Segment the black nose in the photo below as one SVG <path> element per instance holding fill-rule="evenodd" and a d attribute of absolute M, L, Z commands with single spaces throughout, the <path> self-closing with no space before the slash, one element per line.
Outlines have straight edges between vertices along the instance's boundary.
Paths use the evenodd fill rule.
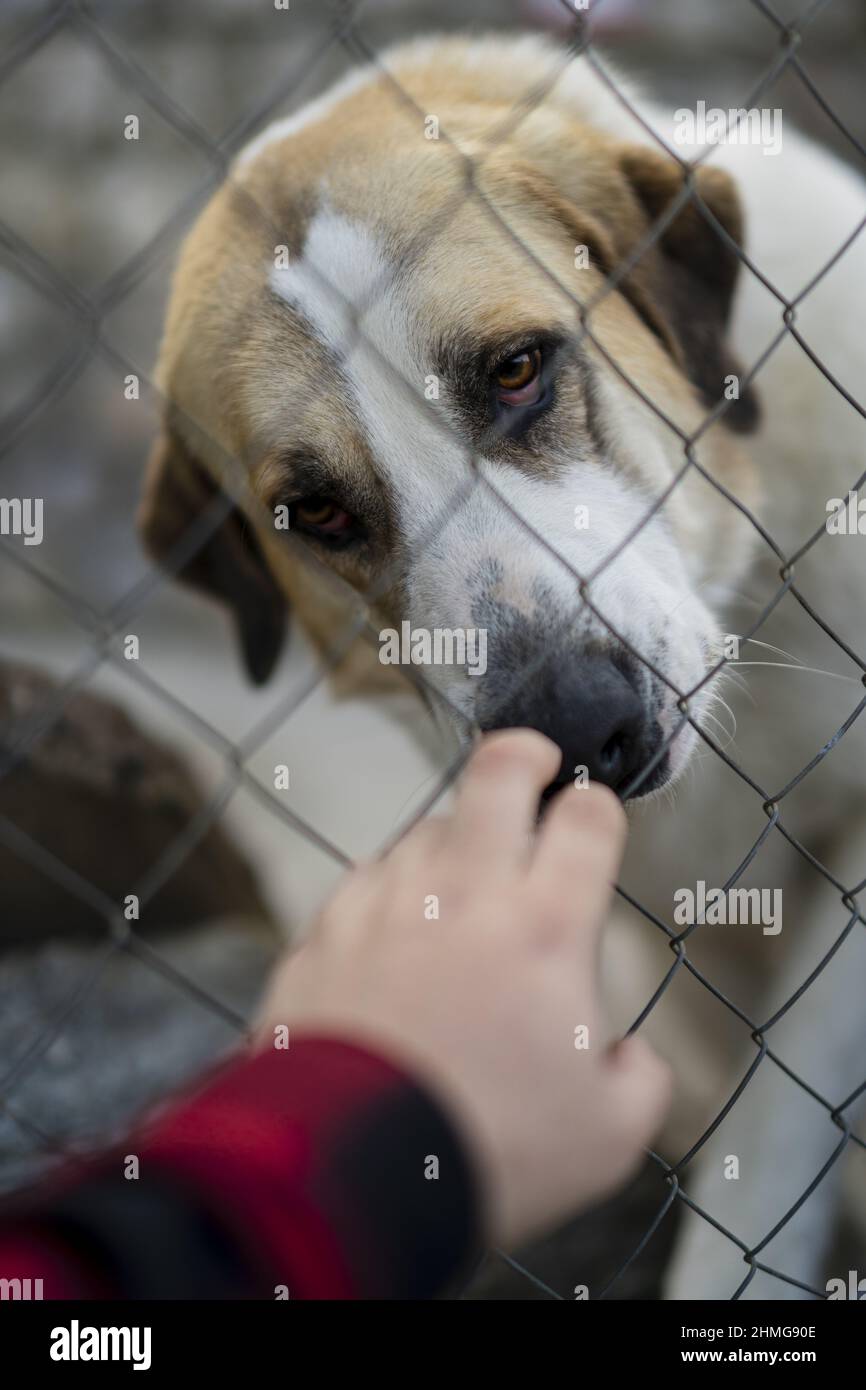
<path fill-rule="evenodd" d="M 557 743 L 563 753 L 559 775 L 544 794 L 547 798 L 574 781 L 580 769 L 585 768 L 590 781 L 601 782 L 622 794 L 652 759 L 661 742 L 661 731 L 654 719 L 648 718 L 643 702 L 625 669 L 606 654 L 550 661 L 481 726 L 486 730 L 510 727 L 529 727 L 540 731 Z M 635 789 L 635 795 L 643 794 L 666 780 L 666 757 Z"/>

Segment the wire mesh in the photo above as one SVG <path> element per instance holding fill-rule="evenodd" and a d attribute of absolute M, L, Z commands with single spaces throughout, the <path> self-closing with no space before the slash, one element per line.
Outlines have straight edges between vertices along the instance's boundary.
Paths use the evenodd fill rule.
<path fill-rule="evenodd" d="M 798 1002 L 853 932 L 866 923 L 858 896 L 866 882 L 843 883 L 803 845 L 785 822 L 785 799 L 843 740 L 866 706 L 866 693 L 833 737 L 781 788 L 761 786 L 692 712 L 693 701 L 727 664 L 721 657 L 692 689 L 681 689 L 612 625 L 594 598 L 593 585 L 689 475 L 698 475 L 750 524 L 775 563 L 779 583 L 745 635 L 751 639 L 788 594 L 866 676 L 864 659 L 798 588 L 796 566 L 826 533 L 823 521 L 799 548 L 787 554 L 749 508 L 701 465 L 695 446 L 732 403 L 721 399 L 690 435 L 681 430 L 612 357 L 592 326 L 597 305 L 616 290 L 683 207 L 691 203 L 749 275 L 755 275 L 778 303 L 779 332 L 741 380 L 747 387 L 783 341 L 792 338 L 849 408 L 866 417 L 866 409 L 830 371 L 797 327 L 798 309 L 863 229 L 862 221 L 792 299 L 776 288 L 708 208 L 695 183 L 694 174 L 712 148 L 689 163 L 648 127 L 613 78 L 591 40 L 587 9 L 562 0 L 574 29 L 547 81 L 516 100 L 509 119 L 488 131 L 482 155 L 461 157 L 465 176 L 458 194 L 419 234 L 419 246 L 443 235 L 465 198 L 479 200 L 498 232 L 574 305 L 573 351 L 587 339 L 615 373 L 679 440 L 682 468 L 637 524 L 591 573 L 578 573 L 479 468 L 480 454 L 453 432 L 465 464 L 465 480 L 428 527 L 431 540 L 478 489 L 489 493 L 527 537 L 567 571 L 581 600 L 597 621 L 675 696 L 681 719 L 627 790 L 637 792 L 687 724 L 759 801 L 767 823 L 724 887 L 735 886 L 770 836 L 779 835 L 833 888 L 848 918 L 842 932 L 798 990 L 768 1020 L 749 1016 L 697 968 L 687 951 L 695 927 L 675 930 L 622 888 L 620 897 L 665 937 L 673 957 L 670 969 L 632 1027 L 639 1029 L 682 970 L 738 1019 L 754 1045 L 755 1056 L 737 1087 L 696 1143 L 674 1166 L 654 1154 L 665 1189 L 657 1213 L 636 1249 L 610 1278 L 600 1296 L 610 1294 L 676 1201 L 687 1205 L 740 1249 L 748 1270 L 733 1297 L 740 1297 L 759 1270 L 823 1298 L 827 1296 L 762 1260 L 762 1250 L 795 1214 L 850 1145 L 865 1147 L 850 1118 L 866 1083 L 842 1098 L 819 1095 L 772 1046 L 772 1029 Z M 485 192 L 480 175 L 489 156 L 545 101 L 566 66 L 587 63 L 655 145 L 683 168 L 683 188 L 628 257 L 615 267 L 597 296 L 582 301 L 526 246 Z M 105 318 L 140 285 L 175 234 L 186 226 L 213 190 L 232 175 L 232 159 L 326 52 L 338 49 L 382 78 L 390 95 L 423 123 L 425 115 L 363 34 L 363 0 L 329 4 L 327 33 L 283 83 L 217 139 L 161 88 L 107 29 L 85 0 L 67 0 L 47 8 L 0 64 L 0 87 L 63 28 L 70 29 L 207 161 L 208 174 L 157 233 L 94 292 L 86 295 L 8 225 L 0 224 L 0 243 L 15 274 L 38 294 L 60 306 L 82 331 L 76 344 L 0 422 L 0 461 L 98 357 L 120 378 L 131 372 L 166 410 L 179 411 L 103 334 Z M 314 678 L 284 699 L 237 740 L 231 740 L 141 666 L 123 661 L 122 636 L 172 574 L 181 571 L 223 521 L 236 500 L 254 517 L 262 505 L 250 491 L 241 461 L 225 456 L 224 493 L 198 517 L 165 561 L 103 612 L 3 537 L 3 557 L 60 601 L 89 642 L 86 657 L 1 748 L 0 777 L 7 776 L 62 717 L 70 702 L 101 668 L 117 665 L 221 758 L 222 776 L 211 798 L 131 890 L 144 908 L 195 847 L 241 786 L 285 826 L 306 837 L 343 867 L 351 862 L 349 854 L 290 809 L 249 771 L 250 760 L 272 731 L 291 716 L 358 639 L 377 645 L 378 629 L 370 614 L 393 576 L 385 570 L 364 594 L 351 590 L 290 533 L 284 540 L 323 585 L 337 589 L 354 613 L 324 655 Z M 840 1134 L 832 1154 L 775 1228 L 750 1247 L 693 1202 L 682 1185 L 684 1171 L 738 1101 L 760 1067 L 775 1066 L 822 1107 Z M 52 1021 L 0 1077 L 0 1106 L 47 1151 L 74 1158 L 64 1143 L 34 1126 L 16 1104 L 16 1095 L 117 953 L 127 953 L 220 1015 L 242 1036 L 246 1021 L 166 961 L 136 931 L 113 899 L 5 817 L 0 819 L 0 842 L 81 902 L 104 924 L 104 942 Z M 829 0 L 809 4 L 795 23 L 784 22 L 766 0 L 751 0 L 778 38 L 777 53 L 741 106 L 752 109 L 784 71 L 794 74 L 861 160 L 866 151 L 816 86 L 803 60 L 810 25 Z M 464 746 L 424 804 L 401 828 L 401 835 L 442 795 L 461 770 L 476 730 L 453 705 L 446 713 L 465 730 Z M 427 409 L 420 389 L 366 340 L 399 399 Z M 268 212 L 238 183 L 234 191 L 276 244 L 286 240 Z M 343 303 L 354 334 L 363 336 L 364 314 L 388 286 L 377 284 L 364 304 Z M 448 706 L 448 699 L 415 668 L 407 674 L 430 702 Z M 506 1252 L 500 1256 L 550 1298 L 561 1296 Z M 508 695 L 536 677 L 539 663 L 529 663 Z M 866 480 L 866 471 L 850 483 L 856 493 Z M 188 421 L 206 434 L 207 421 Z M 437 413 L 436 429 L 448 428 Z"/>

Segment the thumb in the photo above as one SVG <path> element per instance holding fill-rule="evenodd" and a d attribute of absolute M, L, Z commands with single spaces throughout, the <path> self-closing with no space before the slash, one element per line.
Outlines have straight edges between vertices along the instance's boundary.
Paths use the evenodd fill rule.
<path fill-rule="evenodd" d="M 610 1096 L 623 1124 L 623 1137 L 632 1144 L 642 1147 L 648 1145 L 658 1131 L 669 1110 L 672 1096 L 672 1074 L 669 1067 L 644 1040 L 636 1036 L 631 1036 L 612 1046 L 608 1053 Z"/>

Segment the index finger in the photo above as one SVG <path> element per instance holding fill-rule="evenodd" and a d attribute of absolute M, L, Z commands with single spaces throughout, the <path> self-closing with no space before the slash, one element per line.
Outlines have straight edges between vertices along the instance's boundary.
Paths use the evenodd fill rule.
<path fill-rule="evenodd" d="M 510 729 L 485 736 L 468 762 L 458 792 L 449 831 L 455 838 L 460 849 L 478 862 L 507 861 L 525 853 L 535 825 L 541 794 L 557 773 L 561 760 L 560 751 L 553 742 L 533 729 Z"/>
<path fill-rule="evenodd" d="M 543 893 L 547 904 L 562 904 L 562 916 L 572 922 L 575 916 L 573 905 L 577 900 L 583 937 L 594 947 L 607 912 L 625 846 L 627 823 L 623 807 L 614 792 L 597 784 L 583 788 L 567 788 L 555 799 L 542 822 L 529 875 L 530 884 Z"/>

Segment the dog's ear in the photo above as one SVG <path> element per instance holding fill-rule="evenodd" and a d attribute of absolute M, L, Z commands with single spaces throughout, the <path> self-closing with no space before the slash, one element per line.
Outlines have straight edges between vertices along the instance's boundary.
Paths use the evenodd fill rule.
<path fill-rule="evenodd" d="M 719 233 L 691 193 L 654 243 L 657 255 L 649 254 L 637 269 L 631 282 L 644 302 L 637 307 L 656 315 L 669 329 L 678 347 L 682 367 L 707 404 L 716 404 L 725 394 L 726 377 L 742 375 L 725 342 L 740 263 L 736 250 L 743 242 L 743 214 L 735 183 L 724 170 L 701 164 L 693 173 L 693 189 L 726 234 Z M 646 147 L 628 146 L 620 155 L 620 167 L 650 222 L 655 223 L 683 193 L 686 174 L 675 160 Z M 758 403 L 749 386 L 728 404 L 723 420 L 731 428 L 745 433 L 758 423 Z"/>
<path fill-rule="evenodd" d="M 287 611 L 286 600 L 270 572 L 261 549 L 243 512 L 232 504 L 215 529 L 207 530 L 207 517 L 210 508 L 219 513 L 216 499 L 227 497 L 173 431 L 167 428 L 155 445 L 149 459 L 137 521 L 145 547 L 154 559 L 191 585 L 228 605 L 234 615 L 247 671 L 256 684 L 264 683 L 274 668 L 284 640 Z M 194 543 L 197 520 L 205 530 L 203 541 L 192 553 L 184 554 L 184 542 Z"/>

